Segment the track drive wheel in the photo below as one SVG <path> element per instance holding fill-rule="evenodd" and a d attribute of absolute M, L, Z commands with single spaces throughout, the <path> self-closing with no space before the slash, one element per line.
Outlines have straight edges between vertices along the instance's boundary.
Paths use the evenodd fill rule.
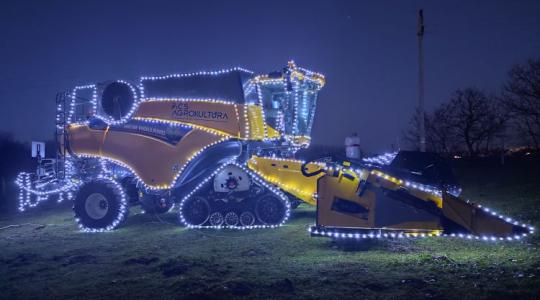
<path fill-rule="evenodd" d="M 100 178 L 86 183 L 80 188 L 75 197 L 73 210 L 75 214 L 75 218 L 80 228 L 86 231 L 96 232 L 112 230 L 122 223 L 128 215 L 128 207 L 125 193 L 122 187 L 112 179 L 104 178 Z"/>
<path fill-rule="evenodd" d="M 181 214 L 181 218 L 183 218 L 182 223 L 185 223 L 193 225 L 201 225 L 208 221 L 210 217 L 210 206 L 207 200 L 199 195 L 194 197 L 190 198 L 184 203 L 182 209 L 184 214 Z"/>
<path fill-rule="evenodd" d="M 284 218 L 287 211 L 287 207 L 279 197 L 271 193 L 267 193 L 258 199 L 256 204 L 255 211 L 257 217 L 260 222 L 267 225 L 279 225 Z"/>

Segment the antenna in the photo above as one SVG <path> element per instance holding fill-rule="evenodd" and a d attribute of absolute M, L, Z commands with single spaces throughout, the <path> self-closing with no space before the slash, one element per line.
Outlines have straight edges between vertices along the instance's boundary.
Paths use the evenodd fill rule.
<path fill-rule="evenodd" d="M 417 30 L 418 42 L 418 62 L 419 66 L 418 81 L 418 103 L 419 125 L 419 143 L 421 152 L 425 152 L 426 150 L 425 124 L 424 113 L 424 74 L 423 47 L 424 25 L 423 10 L 419 8 L 418 13 L 418 26 Z"/>

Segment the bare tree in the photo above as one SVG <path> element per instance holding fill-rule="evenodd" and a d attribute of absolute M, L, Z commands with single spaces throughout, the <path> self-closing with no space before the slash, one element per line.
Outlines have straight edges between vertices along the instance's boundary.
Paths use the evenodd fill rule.
<path fill-rule="evenodd" d="M 460 142 L 462 142 L 471 156 L 475 156 L 482 150 L 488 150 L 491 142 L 497 134 L 504 130 L 504 126 L 506 121 L 506 116 L 501 111 L 499 102 L 493 97 L 488 97 L 482 90 L 475 88 L 465 88 L 467 89 L 458 90 L 454 93 L 445 111 L 449 113 L 449 120 L 453 132 Z"/>
<path fill-rule="evenodd" d="M 508 81 L 505 86 L 502 94 L 504 103 L 512 117 L 513 123 L 528 143 L 538 149 L 540 148 L 540 59 L 529 59 L 526 64 L 517 64 L 508 72 Z"/>
<path fill-rule="evenodd" d="M 474 87 L 455 91 L 449 102 L 443 103 L 432 112 L 424 114 L 427 147 L 428 151 L 443 153 L 449 153 L 457 151 L 466 151 L 472 156 L 476 156 L 480 151 L 490 151 L 496 137 L 500 137 L 504 131 L 508 116 L 504 111 L 499 100 L 492 96 L 488 96 L 481 90 Z M 403 139 L 415 149 L 418 150 L 420 112 L 417 112 L 412 116 L 408 130 L 403 133 Z"/>
<path fill-rule="evenodd" d="M 441 106 L 441 107 L 430 113 L 424 113 L 424 118 L 426 138 L 426 150 L 431 152 L 446 153 L 450 152 L 454 148 L 455 140 L 449 121 L 449 115 L 446 110 L 446 107 Z M 419 145 L 420 125 L 420 113 L 417 109 L 411 118 L 408 129 L 402 133 L 402 139 L 413 149 L 419 151 L 420 149 Z"/>
<path fill-rule="evenodd" d="M 456 149 L 456 135 L 453 127 L 450 108 L 449 104 L 441 104 L 429 117 L 430 122 L 427 125 L 427 138 L 432 149 L 432 151 L 440 153 L 447 153 L 460 149 Z"/>

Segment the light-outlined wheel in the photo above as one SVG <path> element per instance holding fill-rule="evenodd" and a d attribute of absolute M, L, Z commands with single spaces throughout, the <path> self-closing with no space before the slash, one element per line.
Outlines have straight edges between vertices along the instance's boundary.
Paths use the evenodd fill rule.
<path fill-rule="evenodd" d="M 120 184 L 111 179 L 105 178 L 100 178 L 84 184 L 78 191 L 75 198 L 73 209 L 75 214 L 75 218 L 80 228 L 86 231 L 107 231 L 116 228 L 127 217 L 128 211 L 127 202 L 125 193 Z"/>
<path fill-rule="evenodd" d="M 286 216 L 287 208 L 283 200 L 277 196 L 273 194 L 268 193 L 257 200 L 255 209 L 255 213 L 259 221 L 264 224 L 269 225 L 278 225 L 284 220 Z"/>
<path fill-rule="evenodd" d="M 183 224 L 190 225 L 201 225 L 207 222 L 210 217 L 210 207 L 208 202 L 205 198 L 198 196 L 194 196 L 196 197 L 189 198 L 183 205 L 180 211 L 180 217 Z"/>
<path fill-rule="evenodd" d="M 220 226 L 224 223 L 224 219 L 223 215 L 219 212 L 215 212 L 210 215 L 209 222 L 211 226 Z"/>
<path fill-rule="evenodd" d="M 235 226 L 238 224 L 239 220 L 239 219 L 238 215 L 234 212 L 228 212 L 225 216 L 224 223 L 228 226 Z"/>
<path fill-rule="evenodd" d="M 256 219 L 254 214 L 252 212 L 246 211 L 241 213 L 239 218 L 241 226 L 250 226 L 254 224 Z"/>

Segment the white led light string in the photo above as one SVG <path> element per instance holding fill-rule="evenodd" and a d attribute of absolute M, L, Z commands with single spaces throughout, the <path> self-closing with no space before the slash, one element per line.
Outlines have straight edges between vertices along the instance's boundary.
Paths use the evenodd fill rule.
<path fill-rule="evenodd" d="M 516 234 L 512 236 L 500 237 L 484 235 L 478 235 L 458 233 L 444 234 L 439 231 L 427 232 L 429 233 L 421 232 L 408 232 L 396 230 L 391 232 L 387 229 L 374 229 L 366 233 L 366 231 L 357 231 L 351 230 L 343 231 L 333 228 L 326 228 L 315 226 L 308 228 L 308 232 L 313 235 L 320 236 L 325 236 L 333 238 L 346 239 L 366 239 L 397 238 L 414 238 L 437 237 L 452 237 L 470 240 L 487 241 L 495 242 L 496 241 L 518 241 L 535 231 L 530 229 L 528 233 Z"/>
<path fill-rule="evenodd" d="M 262 93 L 261 88 L 258 84 L 256 87 L 259 103 L 261 110 L 263 121 L 263 140 L 265 140 L 265 142 L 268 138 L 268 130 L 266 124 L 266 120 L 265 111 Z"/>
<path fill-rule="evenodd" d="M 33 187 L 33 183 L 31 177 L 32 174 L 23 172 L 18 175 L 15 182 L 19 189 L 19 194 L 18 198 L 19 202 L 18 210 L 22 212 L 29 208 L 33 208 L 42 202 L 48 200 L 49 196 L 56 194 L 58 194 L 58 203 L 65 199 L 64 198 L 63 194 L 68 192 L 68 199 L 71 199 L 71 191 L 75 190 L 78 186 L 70 181 L 69 180 L 59 186 L 60 182 L 51 181 L 40 184 L 39 186 Z M 48 189 L 44 189 L 46 185 L 51 185 L 52 187 Z M 32 196 L 36 196 L 35 201 L 32 201 Z"/>
<path fill-rule="evenodd" d="M 362 160 L 367 163 L 376 163 L 382 165 L 389 165 L 394 159 L 397 155 L 398 153 L 397 151 L 395 152 L 389 153 L 385 153 L 377 156 L 364 158 Z"/>
<path fill-rule="evenodd" d="M 334 238 L 349 239 L 370 239 L 393 238 L 398 238 L 417 237 L 415 238 L 435 237 L 443 235 L 438 231 L 426 232 L 407 232 L 398 230 L 378 229 L 373 229 L 368 232 L 366 230 L 360 231 L 353 231 L 349 230 L 345 231 L 340 231 L 336 229 L 328 229 L 322 228 L 315 226 L 311 226 L 313 227 L 308 228 L 308 232 L 313 235 L 321 236 L 325 236 Z"/>
<path fill-rule="evenodd" d="M 144 88 L 144 81 L 150 81 L 163 80 L 173 78 L 179 78 L 196 76 L 205 75 L 209 75 L 214 76 L 232 72 L 235 71 L 241 71 L 246 72 L 253 75 L 253 72 L 249 70 L 239 67 L 234 67 L 234 68 L 218 70 L 216 71 L 202 71 L 189 73 L 177 74 L 173 74 L 162 76 L 144 76 L 140 78 L 139 85 L 139 89 L 141 93 L 141 98 L 145 99 Z"/>

